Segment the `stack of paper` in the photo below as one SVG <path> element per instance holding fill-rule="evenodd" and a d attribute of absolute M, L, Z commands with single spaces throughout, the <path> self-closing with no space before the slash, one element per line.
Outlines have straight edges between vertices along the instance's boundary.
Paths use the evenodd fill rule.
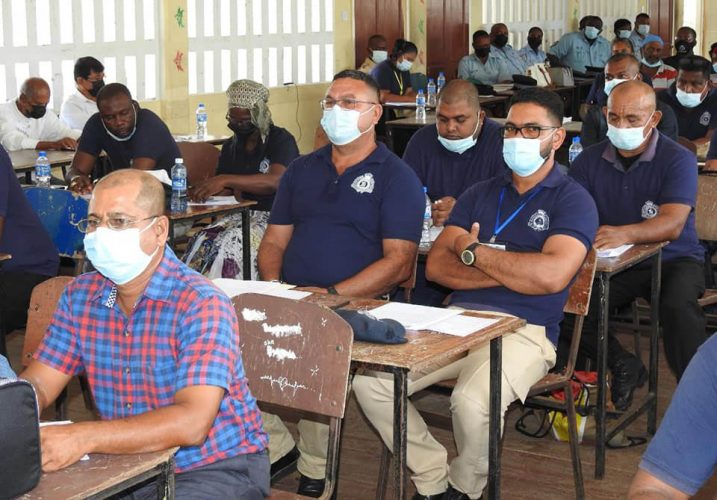
<path fill-rule="evenodd" d="M 628 250 L 634 245 L 630 244 L 626 244 L 614 248 L 606 249 L 601 249 L 597 250 L 597 258 L 613 258 L 621 255 Z"/>
<path fill-rule="evenodd" d="M 232 205 L 238 203 L 237 199 L 232 195 L 227 196 L 211 196 L 203 202 L 193 202 L 191 201 L 187 204 L 190 206 L 209 206 Z"/>
<path fill-rule="evenodd" d="M 311 292 L 291 290 L 295 286 L 276 282 L 243 280 L 219 278 L 213 280 L 213 283 L 229 297 L 232 298 L 238 295 L 246 293 L 255 293 L 291 299 L 295 300 L 299 300 L 311 295 Z"/>
<path fill-rule="evenodd" d="M 459 336 L 465 336 L 484 328 L 498 321 L 498 319 L 488 318 L 479 318 L 463 315 L 461 310 L 439 308 L 401 303 L 389 303 L 369 311 L 373 316 L 379 319 L 392 319 L 402 324 L 408 330 L 432 330 L 447 334 Z"/>

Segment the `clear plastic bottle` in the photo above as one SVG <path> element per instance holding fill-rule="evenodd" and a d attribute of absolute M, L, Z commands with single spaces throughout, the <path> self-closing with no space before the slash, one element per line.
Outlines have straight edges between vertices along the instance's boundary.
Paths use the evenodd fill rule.
<path fill-rule="evenodd" d="M 205 107 L 203 103 L 199 103 L 199 104 L 196 110 L 196 133 L 197 139 L 205 139 L 207 135 L 207 112 Z"/>
<path fill-rule="evenodd" d="M 427 86 L 427 106 L 435 107 L 437 103 L 437 88 L 435 82 L 433 78 L 429 78 Z"/>
<path fill-rule="evenodd" d="M 424 93 L 422 89 L 419 89 L 416 98 L 416 120 L 421 121 L 425 121 L 426 117 L 426 101 Z"/>
<path fill-rule="evenodd" d="M 572 140 L 572 144 L 570 145 L 568 154 L 569 156 L 569 164 L 572 165 L 574 161 L 583 150 L 580 140 L 580 136 L 575 136 Z"/>
<path fill-rule="evenodd" d="M 421 238 L 419 246 L 423 248 L 430 247 L 431 245 L 431 237 L 430 230 L 432 226 L 432 218 L 431 201 L 427 193 L 427 187 L 424 186 L 423 189 L 425 200 L 425 206 L 422 229 Z"/>
<path fill-rule="evenodd" d="M 439 72 L 439 75 L 437 79 L 437 94 L 440 94 L 441 90 L 445 87 L 446 81 L 444 72 Z"/>
<path fill-rule="evenodd" d="M 35 165 L 35 182 L 38 187 L 50 187 L 51 183 L 51 167 L 45 151 L 40 151 L 37 159 Z"/>
<path fill-rule="evenodd" d="M 175 163 L 171 170 L 172 186 L 171 207 L 171 211 L 175 213 L 184 213 L 187 209 L 187 171 L 182 158 L 176 158 Z"/>

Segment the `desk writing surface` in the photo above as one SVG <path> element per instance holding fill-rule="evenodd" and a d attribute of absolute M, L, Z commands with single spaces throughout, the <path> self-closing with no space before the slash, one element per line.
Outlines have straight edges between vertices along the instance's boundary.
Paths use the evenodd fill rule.
<path fill-rule="evenodd" d="M 668 242 L 662 242 L 658 243 L 637 244 L 619 256 L 612 258 L 598 258 L 596 272 L 614 273 L 628 268 L 648 258 L 656 253 L 662 248 L 667 246 Z"/>
<path fill-rule="evenodd" d="M 8 152 L 13 168 L 17 172 L 24 172 L 22 171 L 33 169 L 36 161 L 39 154 L 39 150 L 31 149 L 22 149 L 16 151 Z M 71 163 L 75 153 L 74 151 L 58 151 L 46 150 L 48 160 L 52 166 L 56 166 L 65 165 Z"/>
<path fill-rule="evenodd" d="M 214 205 L 198 206 L 196 205 L 188 206 L 186 211 L 181 213 L 166 212 L 167 217 L 173 221 L 189 219 L 193 219 L 198 217 L 209 216 L 236 211 L 256 205 L 258 203 L 253 200 L 240 200 L 236 204 L 224 205 Z"/>
<path fill-rule="evenodd" d="M 54 472 L 42 474 L 39 484 L 32 490 L 19 498 L 23 500 L 70 500 L 86 498 L 149 470 L 169 460 L 174 454 L 178 448 L 173 448 L 168 450 L 152 453 L 121 455 L 92 454 L 89 461 L 80 461 L 64 469 Z"/>

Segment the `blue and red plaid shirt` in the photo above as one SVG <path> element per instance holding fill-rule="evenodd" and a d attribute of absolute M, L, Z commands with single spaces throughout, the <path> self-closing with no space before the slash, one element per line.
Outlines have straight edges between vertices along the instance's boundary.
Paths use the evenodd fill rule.
<path fill-rule="evenodd" d="M 168 247 L 161 262 L 128 319 L 116 303 L 116 286 L 97 272 L 85 274 L 75 279 L 64 292 L 42 344 L 34 357 L 42 363 L 71 376 L 86 371 L 99 412 L 103 419 L 118 419 L 140 414 L 173 404 L 176 392 L 188 386 L 207 385 L 222 387 L 226 391 L 215 420 L 202 446 L 183 447 L 176 453 L 176 471 L 181 472 L 238 455 L 260 452 L 266 448 L 268 439 L 262 427 L 261 415 L 248 388 L 240 352 L 237 319 L 231 301 L 206 279 L 179 261 Z"/>

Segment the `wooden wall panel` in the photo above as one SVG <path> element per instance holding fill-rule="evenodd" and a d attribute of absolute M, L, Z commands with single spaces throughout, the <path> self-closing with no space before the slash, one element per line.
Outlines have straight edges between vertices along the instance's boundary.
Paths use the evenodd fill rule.
<path fill-rule="evenodd" d="M 356 0 L 354 4 L 355 34 L 355 67 L 359 67 L 367 56 L 368 38 L 375 34 L 382 34 L 387 40 L 389 53 L 396 38 L 402 38 L 404 33 L 403 14 L 401 0 Z"/>
<path fill-rule="evenodd" d="M 455 78 L 459 61 L 472 50 L 468 44 L 469 36 L 468 29 L 469 23 L 468 0 L 427 0 L 427 24 L 426 28 L 427 36 L 427 74 L 431 77 L 437 77 L 440 71 L 444 71 L 448 79 Z"/>

